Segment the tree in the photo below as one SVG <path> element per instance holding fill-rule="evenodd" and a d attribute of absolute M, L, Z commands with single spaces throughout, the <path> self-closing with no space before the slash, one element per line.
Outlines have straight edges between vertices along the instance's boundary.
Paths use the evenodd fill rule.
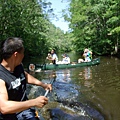
<path fill-rule="evenodd" d="M 76 51 L 80 51 L 87 47 L 92 49 L 94 53 L 103 55 L 104 54 L 108 54 L 117 53 L 117 52 L 119 45 L 119 24 L 120 26 L 119 17 L 120 2 L 117 0 L 114 1 L 110 0 L 97 0 L 99 1 L 91 0 L 71 0 L 69 11 L 70 12 L 70 16 L 67 16 L 66 19 L 67 20 L 70 22 L 70 27 L 74 36 L 74 41 L 73 41 L 76 47 Z M 116 51 L 116 52 L 113 51 L 117 50 Z"/>

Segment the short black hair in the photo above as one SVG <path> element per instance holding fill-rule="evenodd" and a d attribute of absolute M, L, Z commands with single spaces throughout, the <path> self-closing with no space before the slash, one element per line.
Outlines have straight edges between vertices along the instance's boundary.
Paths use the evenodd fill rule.
<path fill-rule="evenodd" d="M 24 41 L 20 38 L 15 37 L 11 37 L 9 38 L 8 38 L 1 43 L 1 55 L 2 59 L 7 59 L 11 57 L 14 52 L 22 52 L 20 51 L 24 49 L 23 42 Z"/>

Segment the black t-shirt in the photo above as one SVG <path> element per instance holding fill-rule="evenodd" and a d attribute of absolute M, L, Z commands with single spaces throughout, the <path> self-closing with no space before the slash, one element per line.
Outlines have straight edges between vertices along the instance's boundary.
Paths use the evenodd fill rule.
<path fill-rule="evenodd" d="M 18 65 L 15 69 L 14 72 L 11 72 L 6 69 L 0 64 L 0 80 L 1 78 L 4 82 L 5 81 L 6 88 L 8 93 L 8 98 L 9 100 L 18 101 L 24 101 L 28 99 L 26 93 L 26 79 L 24 71 L 22 64 Z M 12 117 L 17 115 L 14 114 L 11 114 L 7 115 L 2 115 L 3 117 L 9 117 L 13 119 L 12 120 L 14 120 L 14 117 Z M 6 118 L 6 119 L 4 118 L 4 120 L 11 120 L 12 119 L 8 119 Z"/>

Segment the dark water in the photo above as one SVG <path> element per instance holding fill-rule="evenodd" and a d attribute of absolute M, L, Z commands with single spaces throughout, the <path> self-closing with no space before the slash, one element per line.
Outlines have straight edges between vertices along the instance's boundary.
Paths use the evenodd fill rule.
<path fill-rule="evenodd" d="M 99 65 L 90 67 L 84 67 L 80 68 L 68 69 L 53 71 L 41 71 L 43 72 L 32 74 L 36 77 L 44 82 L 49 82 L 52 77 L 50 77 L 54 74 L 56 75 L 56 79 L 54 79 L 58 82 L 61 82 L 73 84 L 79 86 L 78 91 L 80 93 L 77 99 L 79 101 L 83 103 L 89 103 L 93 105 L 93 107 L 100 111 L 105 117 L 105 120 L 120 120 L 120 59 L 113 57 L 100 57 L 101 61 L 101 62 Z M 72 58 L 72 61 L 74 58 L 78 59 L 78 56 L 76 56 L 72 54 L 70 54 Z M 52 107 L 56 104 L 54 103 L 49 106 L 50 107 Z"/>

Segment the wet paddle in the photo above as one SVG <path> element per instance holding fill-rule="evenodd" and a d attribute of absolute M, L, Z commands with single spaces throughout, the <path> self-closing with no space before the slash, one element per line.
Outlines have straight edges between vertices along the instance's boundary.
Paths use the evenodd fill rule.
<path fill-rule="evenodd" d="M 44 120 L 44 119 L 41 115 L 40 113 L 42 112 L 42 108 L 39 112 L 38 108 L 36 108 L 36 112 L 38 120 L 40 117 L 40 120 Z M 54 75 L 53 74 L 53 78 L 50 82 L 51 86 L 55 80 L 56 76 Z M 46 90 L 45 94 L 44 95 L 46 98 L 47 96 L 50 91 L 51 90 Z"/>
<path fill-rule="evenodd" d="M 50 81 L 51 86 L 55 80 L 55 77 L 57 76 L 53 75 L 54 78 Z M 44 95 L 46 98 L 47 96 L 50 91 L 49 89 L 47 90 L 46 91 Z"/>

